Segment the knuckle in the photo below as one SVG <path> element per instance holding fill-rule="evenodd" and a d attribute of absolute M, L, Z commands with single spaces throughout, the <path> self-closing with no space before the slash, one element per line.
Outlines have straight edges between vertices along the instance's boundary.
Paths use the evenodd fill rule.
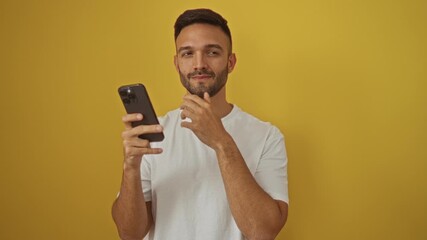
<path fill-rule="evenodd" d="M 145 130 L 145 126 L 141 125 L 134 127 L 134 131 L 135 131 L 139 134 L 145 133 L 144 132 Z"/>
<path fill-rule="evenodd" d="M 128 139 L 124 139 L 123 142 L 123 146 L 129 146 L 130 144 L 129 145 L 129 140 Z"/>
<path fill-rule="evenodd" d="M 128 133 L 130 132 L 126 131 L 123 131 L 121 135 L 122 139 L 127 139 L 128 137 Z"/>
<path fill-rule="evenodd" d="M 125 153 L 127 156 L 132 155 L 133 152 L 131 148 L 127 147 L 125 149 Z"/>
<path fill-rule="evenodd" d="M 130 115 L 128 114 L 129 115 L 125 115 L 122 117 L 122 121 L 125 123 L 128 123 L 130 120 Z"/>
<path fill-rule="evenodd" d="M 148 140 L 144 139 L 142 139 L 141 142 L 142 145 L 149 148 L 150 146 L 150 144 Z"/>

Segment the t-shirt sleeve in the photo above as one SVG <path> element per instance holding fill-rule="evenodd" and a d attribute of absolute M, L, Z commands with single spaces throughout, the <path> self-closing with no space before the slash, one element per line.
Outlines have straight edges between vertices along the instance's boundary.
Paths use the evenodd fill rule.
<path fill-rule="evenodd" d="M 144 196 L 146 202 L 152 201 L 152 196 L 151 191 L 152 193 L 151 182 L 151 167 L 149 163 L 149 159 L 148 156 L 143 156 L 141 164 L 141 181 L 142 189 Z"/>
<path fill-rule="evenodd" d="M 288 162 L 284 138 L 281 132 L 276 127 L 272 127 L 268 135 L 262 152 L 261 157 L 254 175 L 254 177 L 257 182 L 273 199 L 277 200 L 281 200 L 289 204 L 288 187 L 287 162 Z"/>

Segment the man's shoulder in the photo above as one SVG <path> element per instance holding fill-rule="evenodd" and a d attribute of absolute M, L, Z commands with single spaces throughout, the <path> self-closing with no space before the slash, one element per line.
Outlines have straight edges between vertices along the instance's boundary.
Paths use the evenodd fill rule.
<path fill-rule="evenodd" d="M 237 106 L 236 105 L 234 106 L 235 110 L 235 115 L 233 119 L 234 122 L 241 127 L 248 128 L 248 129 L 265 131 L 273 133 L 280 133 L 281 131 L 275 125 L 270 122 L 262 120 L 256 116 L 250 113 L 243 110 Z"/>
<path fill-rule="evenodd" d="M 170 111 L 163 115 L 159 117 L 158 118 L 160 125 L 170 124 L 172 122 L 176 122 L 176 120 L 180 118 L 180 109 L 178 108 L 176 109 L 170 110 Z"/>
<path fill-rule="evenodd" d="M 252 124 L 267 127 L 276 127 L 270 122 L 262 120 L 258 117 L 250 113 L 243 110 L 237 106 L 235 104 L 236 112 L 236 120 L 241 122 L 242 121 L 243 121 L 248 124 Z"/>

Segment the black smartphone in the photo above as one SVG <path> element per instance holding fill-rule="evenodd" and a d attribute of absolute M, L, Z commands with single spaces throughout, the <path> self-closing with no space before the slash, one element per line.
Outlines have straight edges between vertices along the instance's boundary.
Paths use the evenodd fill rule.
<path fill-rule="evenodd" d="M 141 125 L 154 125 L 159 124 L 158 119 L 155 112 L 149 97 L 147 90 L 143 84 L 138 83 L 136 84 L 127 85 L 119 87 L 118 91 L 121 99 L 128 114 L 135 113 L 141 113 L 143 116 L 143 120 L 137 121 L 131 123 L 133 127 Z M 149 134 L 143 134 L 138 137 L 147 140 L 151 142 L 156 142 L 161 141 L 165 138 L 163 133 L 151 133 Z"/>

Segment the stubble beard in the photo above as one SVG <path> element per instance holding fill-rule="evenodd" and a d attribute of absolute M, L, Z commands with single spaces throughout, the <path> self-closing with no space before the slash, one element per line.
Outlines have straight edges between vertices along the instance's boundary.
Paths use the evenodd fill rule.
<path fill-rule="evenodd" d="M 215 96 L 225 85 L 227 81 L 228 75 L 228 67 L 224 67 L 226 68 L 217 75 L 213 72 L 204 69 L 193 72 L 186 75 L 184 75 L 179 69 L 179 73 L 182 85 L 186 88 L 189 93 L 199 96 L 200 98 L 204 98 L 204 94 L 206 91 L 209 95 L 211 97 Z M 209 84 L 205 82 L 195 83 L 192 84 L 191 77 L 196 76 L 201 74 L 208 75 L 214 80 L 213 84 L 209 85 Z"/>

